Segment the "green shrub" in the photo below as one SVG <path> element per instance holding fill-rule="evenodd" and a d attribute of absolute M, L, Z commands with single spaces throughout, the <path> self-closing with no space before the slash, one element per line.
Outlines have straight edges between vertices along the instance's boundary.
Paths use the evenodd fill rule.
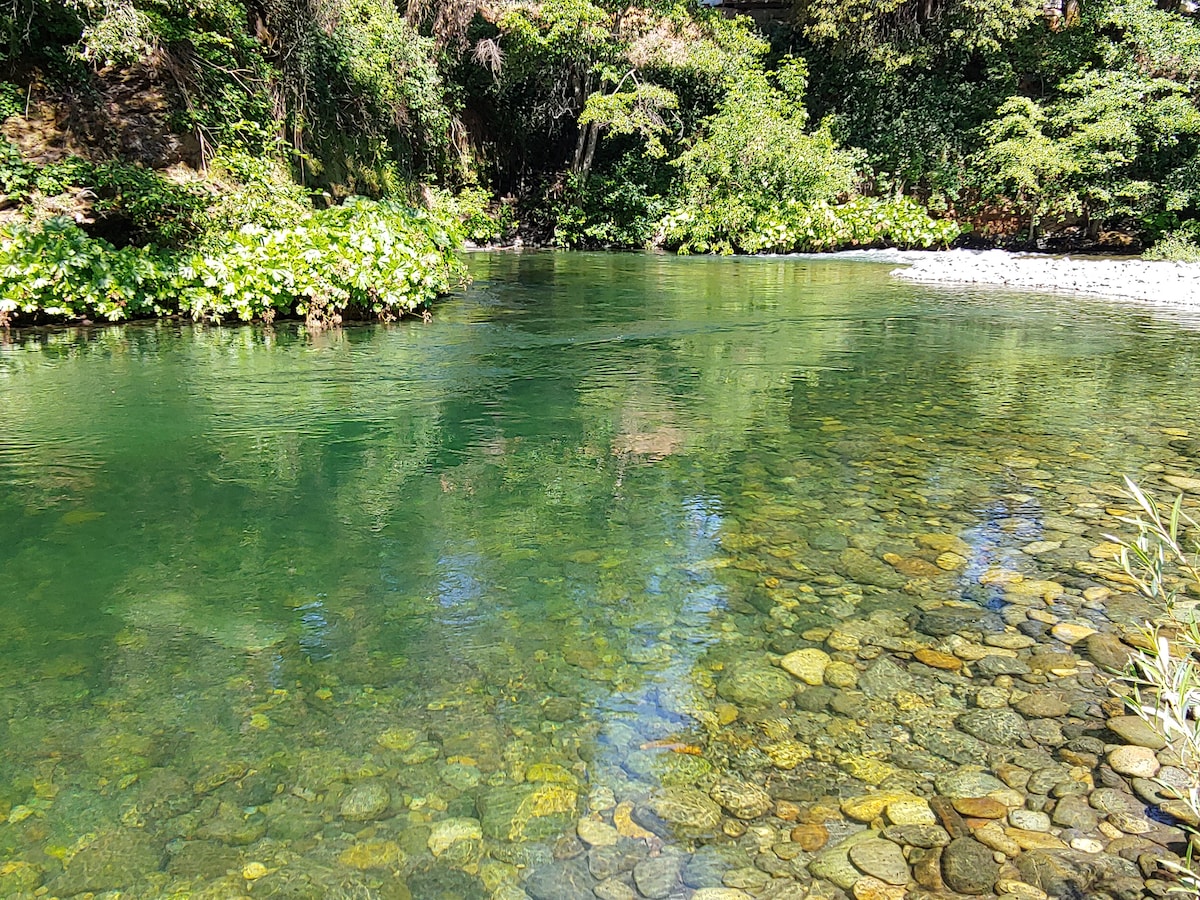
<path fill-rule="evenodd" d="M 458 224 L 447 216 L 356 198 L 342 205 L 313 213 L 297 226 L 269 230 L 250 224 L 209 251 L 195 256 L 182 268 L 184 309 L 197 319 L 218 322 L 230 318 L 271 321 L 276 315 L 299 315 L 314 324 L 337 323 L 346 312 L 390 321 L 425 306 L 438 294 L 451 290 L 462 277 L 463 268 L 455 253 L 461 240 Z"/>
<path fill-rule="evenodd" d="M 722 206 L 684 206 L 669 213 L 661 222 L 661 238 L 664 245 L 681 253 L 786 252 L 809 252 L 872 247 L 926 248 L 949 245 L 962 231 L 955 222 L 932 219 L 917 202 L 909 198 L 883 199 L 859 197 L 837 205 L 821 200 L 809 203 L 792 202 L 765 208 L 730 201 Z"/>
<path fill-rule="evenodd" d="M 1193 263 L 1200 262 L 1200 237 L 1197 233 L 1197 229 L 1180 228 L 1166 234 L 1157 241 L 1153 246 L 1143 253 L 1143 258 L 1149 260 L 1158 260 Z"/>
<path fill-rule="evenodd" d="M 563 203 L 558 212 L 553 240 L 558 246 L 573 248 L 642 248 L 652 243 L 668 202 L 653 186 L 654 174 L 650 169 L 652 161 L 626 157 L 620 159 L 609 175 L 572 176 L 568 183 Z"/>
<path fill-rule="evenodd" d="M 110 321 L 183 311 L 200 320 L 218 322 L 228 319 L 269 321 L 280 315 L 303 317 L 316 326 L 338 322 L 345 313 L 388 321 L 426 306 L 436 295 L 449 291 L 462 279 L 463 268 L 455 253 L 462 239 L 456 222 L 444 215 L 357 199 L 341 206 L 308 214 L 299 225 L 270 229 L 251 224 L 191 255 L 146 247 L 116 248 L 105 240 L 91 237 L 67 218 L 54 218 L 38 225 L 14 225 L 0 233 L 0 325 L 18 318 L 104 318 Z"/>
<path fill-rule="evenodd" d="M 168 256 L 150 249 L 129 247 L 118 249 L 103 240 L 91 238 L 67 218 L 58 217 L 36 226 L 17 224 L 0 233 L 0 323 L 5 324 L 18 314 L 57 317 L 95 317 L 114 321 L 135 316 L 160 315 L 170 311 L 171 262 Z"/>

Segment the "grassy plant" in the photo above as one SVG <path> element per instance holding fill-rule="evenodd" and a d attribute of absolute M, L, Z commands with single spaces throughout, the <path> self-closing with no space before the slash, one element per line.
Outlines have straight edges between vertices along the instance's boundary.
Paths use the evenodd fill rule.
<path fill-rule="evenodd" d="M 1138 513 L 1120 520 L 1136 529 L 1138 535 L 1132 540 L 1110 537 L 1121 546 L 1119 562 L 1141 593 L 1163 609 L 1160 623 L 1146 627 L 1146 648 L 1136 652 L 1126 673 L 1118 678 L 1114 688 L 1132 709 L 1179 753 L 1183 769 L 1191 776 L 1186 792 L 1170 787 L 1190 810 L 1192 822 L 1200 820 L 1200 626 L 1193 611 L 1185 617 L 1178 603 L 1180 592 L 1189 586 L 1200 591 L 1200 571 L 1195 560 L 1200 552 L 1200 526 L 1183 508 L 1183 494 L 1178 495 L 1169 508 L 1164 508 L 1126 477 L 1126 488 L 1138 507 Z M 1178 875 L 1181 889 L 1195 896 L 1200 889 L 1200 876 L 1193 861 L 1194 843 L 1190 843 L 1185 864 L 1162 863 Z M 1184 548 L 1191 541 L 1191 552 Z"/>

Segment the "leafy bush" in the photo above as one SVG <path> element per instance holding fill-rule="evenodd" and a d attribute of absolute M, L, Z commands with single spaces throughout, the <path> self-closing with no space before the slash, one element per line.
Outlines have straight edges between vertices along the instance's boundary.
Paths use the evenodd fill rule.
<path fill-rule="evenodd" d="M 661 223 L 661 242 L 681 253 L 786 252 L 808 252 L 855 248 L 890 246 L 905 248 L 924 248 L 949 245 L 962 231 L 955 222 L 932 219 L 917 202 L 909 198 L 883 199 L 859 197 L 837 205 L 821 200 L 810 203 L 790 202 L 773 209 L 754 208 L 745 205 L 729 204 L 721 208 L 688 206 L 677 209 L 666 216 Z"/>
<path fill-rule="evenodd" d="M 669 182 L 664 171 L 667 167 L 647 155 L 630 152 L 622 156 L 602 174 L 570 177 L 562 204 L 557 211 L 554 240 L 558 246 L 573 248 L 642 248 L 652 244 L 661 219 L 668 207 Z"/>
<path fill-rule="evenodd" d="M 63 317 L 97 317 L 114 321 L 135 316 L 165 314 L 171 307 L 170 295 L 171 265 L 168 257 L 147 248 L 116 248 L 104 240 L 91 238 L 71 221 L 61 217 L 46 221 L 40 227 L 18 224 L 0 234 L 0 324 L 5 324 L 17 314 Z"/>
<path fill-rule="evenodd" d="M 674 162 L 681 172 L 683 197 L 694 205 L 721 207 L 730 201 L 764 209 L 778 203 L 830 201 L 852 189 L 857 177 L 858 153 L 839 148 L 826 125 L 808 133 L 803 97 L 808 72 L 801 60 L 788 60 L 772 79 L 763 71 L 747 73 L 732 86 L 715 115 L 706 120 L 702 136 Z"/>
<path fill-rule="evenodd" d="M 337 323 L 345 312 L 392 320 L 426 305 L 438 294 L 450 290 L 462 277 L 462 267 L 455 254 L 461 238 L 457 223 L 446 216 L 404 208 L 391 203 L 354 199 L 342 205 L 313 213 L 297 226 L 270 230 L 250 224 L 210 251 L 195 256 L 182 267 L 182 307 L 196 319 L 218 322 L 228 318 L 271 321 L 276 315 L 300 315 L 313 324 Z"/>
<path fill-rule="evenodd" d="M 1179 262 L 1195 263 L 1200 262 L 1200 237 L 1197 233 L 1197 229 L 1185 229 L 1181 228 L 1168 233 L 1161 238 L 1149 249 L 1143 254 L 1143 258 L 1150 260 L 1161 260 Z"/>
<path fill-rule="evenodd" d="M 313 324 L 337 323 L 345 312 L 389 321 L 427 305 L 437 294 L 450 290 L 463 276 L 455 251 L 461 240 L 457 223 L 445 216 L 359 199 L 341 206 L 309 214 L 299 225 L 271 230 L 251 224 L 196 254 L 168 253 L 155 248 L 115 247 L 106 241 L 91 237 L 67 218 L 50 219 L 39 226 L 15 225 L 0 234 L 0 323 L 7 324 L 17 316 L 120 319 L 184 311 L 199 320 L 218 322 L 230 318 L 270 321 L 278 315 L 303 317 Z"/>

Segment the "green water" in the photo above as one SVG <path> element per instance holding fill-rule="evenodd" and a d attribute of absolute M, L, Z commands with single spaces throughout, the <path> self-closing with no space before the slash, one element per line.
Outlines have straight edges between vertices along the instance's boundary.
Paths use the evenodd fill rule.
<path fill-rule="evenodd" d="M 586 810 L 612 823 L 612 802 L 641 799 L 661 786 L 763 771 L 745 750 L 765 727 L 748 711 L 722 732 L 720 678 L 739 662 L 810 645 L 803 632 L 886 612 L 900 619 L 941 600 L 998 607 L 977 575 L 999 565 L 1083 589 L 1088 547 L 1102 541 L 1125 472 L 1147 481 L 1200 468 L 1200 342 L 1191 319 L 1069 299 L 893 284 L 886 265 L 806 260 L 709 260 L 630 255 L 476 255 L 473 286 L 438 307 L 435 321 L 303 335 L 294 327 L 204 329 L 166 323 L 19 335 L 0 347 L 0 853 L 0 892 L 124 890 L 123 896 L 381 896 L 509 896 Z M 972 547 L 965 566 L 900 590 L 857 582 L 832 562 L 846 545 L 916 557 L 913 534 L 961 534 Z M 485 795 L 528 784 L 557 785 L 574 809 L 533 816 L 547 826 L 497 836 Z M 780 776 L 815 786 L 795 803 L 849 790 L 845 766 L 820 753 Z M 364 779 L 388 786 L 388 810 L 356 820 L 339 804 Z M 435 857 L 427 837 L 450 818 L 480 820 L 493 833 L 461 839 Z M 884 760 L 889 736 L 865 730 L 851 749 Z M 364 868 L 350 850 L 367 845 L 387 860 Z M 1039 555 L 1020 550 L 1043 537 L 1062 545 Z M 658 842 L 694 849 L 687 836 L 664 832 Z M 244 878 L 248 863 L 263 863 L 267 876 Z"/>

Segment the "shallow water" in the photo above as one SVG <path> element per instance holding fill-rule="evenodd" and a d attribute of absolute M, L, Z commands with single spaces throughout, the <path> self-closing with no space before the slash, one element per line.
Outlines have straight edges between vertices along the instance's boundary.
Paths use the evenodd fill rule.
<path fill-rule="evenodd" d="M 1124 473 L 1159 489 L 1161 474 L 1194 475 L 1200 466 L 1200 321 L 1090 301 L 895 284 L 885 264 L 787 259 L 710 260 L 633 255 L 474 255 L 474 285 L 437 308 L 435 321 L 305 335 L 294 328 L 196 328 L 163 323 L 16 335 L 0 349 L 0 611 L 0 895 L 123 890 L 125 896 L 569 897 L 603 882 L 666 897 L 627 873 L 642 859 L 679 859 L 672 891 L 726 882 L 756 895 L 790 885 L 808 891 L 807 852 L 761 859 L 812 806 L 881 785 L 920 791 L 947 757 L 908 766 L 894 754 L 932 721 L 950 728 L 980 686 L 959 674 L 911 670 L 936 688 L 924 705 L 880 691 L 861 709 L 807 708 L 800 695 L 755 697 L 731 684 L 737 671 L 771 668 L 781 653 L 821 645 L 838 626 L 867 649 L 825 647 L 861 675 L 884 653 L 908 666 L 915 641 L 945 649 L 947 636 L 912 631 L 913 618 L 944 605 L 1000 614 L 1021 600 L 987 574 L 1003 568 L 1062 586 L 1058 617 L 1106 629 L 1147 614 L 1135 604 L 1082 599 L 1087 586 L 1122 590 L 1089 551 L 1118 527 Z M 767 787 L 772 807 L 694 832 L 653 815 L 664 787 L 706 793 L 718 777 Z M 610 874 L 572 836 L 581 817 L 617 831 L 621 856 Z M 913 538 L 921 533 L 960 537 L 960 562 Z M 1071 674 L 1064 690 L 1094 707 L 1104 692 Z"/>

